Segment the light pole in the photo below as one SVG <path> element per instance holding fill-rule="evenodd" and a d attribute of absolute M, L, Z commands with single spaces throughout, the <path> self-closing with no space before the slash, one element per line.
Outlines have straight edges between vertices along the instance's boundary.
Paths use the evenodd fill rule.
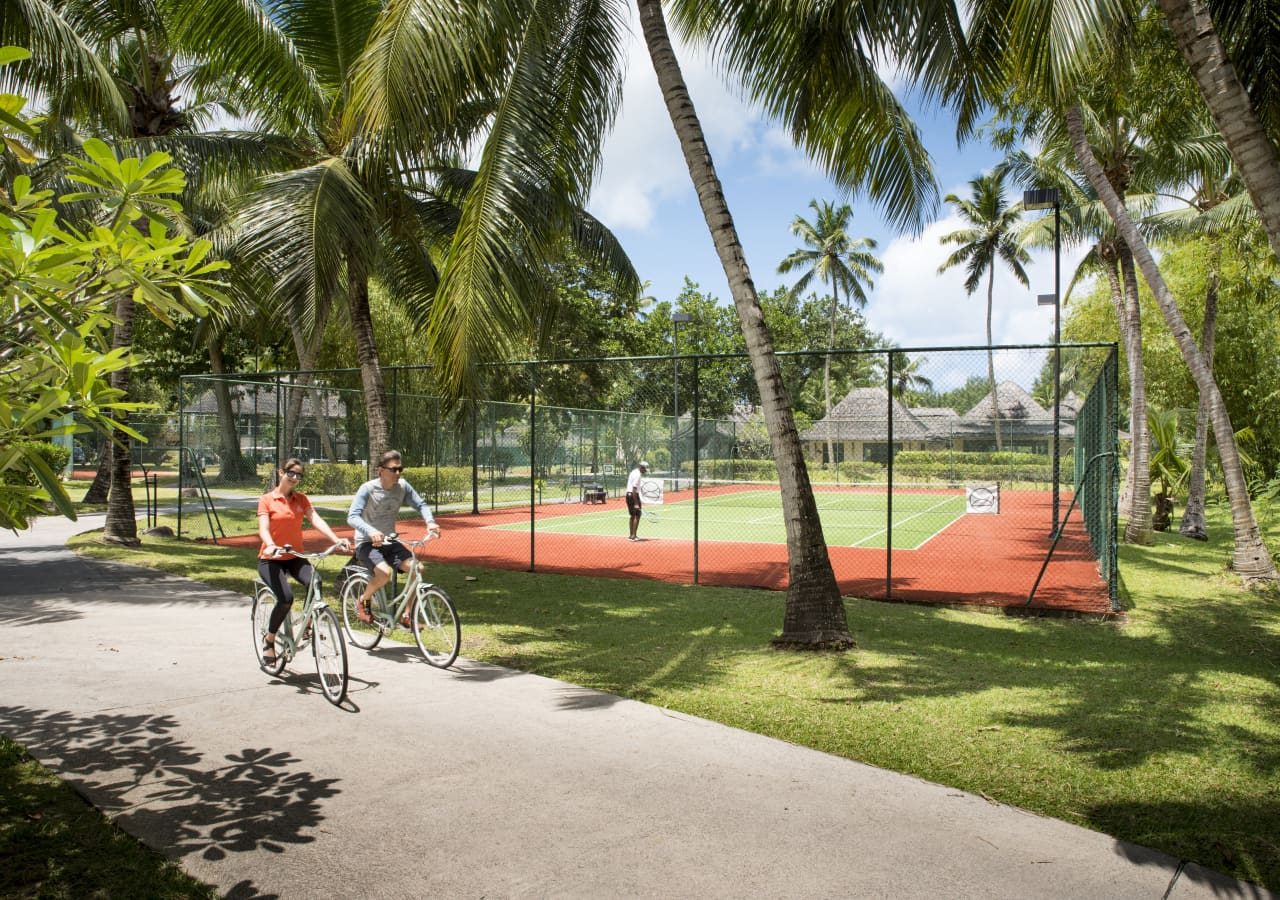
<path fill-rule="evenodd" d="M 1060 412 L 1061 348 L 1060 239 L 1060 194 L 1057 188 L 1024 190 L 1023 208 L 1027 210 L 1052 208 L 1054 213 L 1054 291 L 1052 295 L 1039 295 L 1037 302 L 1046 305 L 1046 297 L 1050 297 L 1054 310 L 1054 370 L 1052 468 L 1052 532 L 1056 533 L 1059 526 L 1060 483 Z"/>
<path fill-rule="evenodd" d="M 691 321 L 691 315 L 681 311 L 672 311 L 671 318 L 673 326 L 673 418 L 672 441 L 672 490 L 676 492 L 679 488 L 678 477 L 679 468 L 678 449 L 679 410 L 678 405 L 679 388 L 678 379 L 678 331 L 680 323 L 687 323 Z"/>

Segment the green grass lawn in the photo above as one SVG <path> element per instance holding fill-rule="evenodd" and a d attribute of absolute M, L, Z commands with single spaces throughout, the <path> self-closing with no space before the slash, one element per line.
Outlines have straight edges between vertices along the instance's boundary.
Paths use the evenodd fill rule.
<path fill-rule="evenodd" d="M 1153 548 L 1121 547 L 1122 592 L 1129 612 L 1126 624 L 1004 617 L 996 614 L 848 600 L 848 617 L 859 647 L 846 655 L 777 653 L 767 643 L 780 629 L 784 598 L 776 593 L 432 565 L 429 572 L 456 598 L 463 624 L 463 655 L 593 687 L 964 789 L 1152 847 L 1280 890 L 1280 599 L 1275 592 L 1249 592 L 1228 572 L 1230 521 L 1222 506 L 1210 510 L 1213 541 L 1203 544 L 1160 533 Z M 106 546 L 86 535 L 74 543 L 82 553 L 148 565 L 247 593 L 254 573 L 251 553 L 212 545 L 151 539 L 138 551 Z M 1273 551 L 1280 543 L 1280 518 L 1259 508 Z"/>

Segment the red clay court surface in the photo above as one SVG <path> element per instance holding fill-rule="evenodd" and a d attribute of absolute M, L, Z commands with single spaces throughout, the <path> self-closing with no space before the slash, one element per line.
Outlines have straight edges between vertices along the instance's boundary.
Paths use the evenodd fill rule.
<path fill-rule="evenodd" d="M 1114 616 L 1107 585 L 1089 551 L 1088 539 L 1076 509 L 1029 608 L 1025 603 L 1049 548 L 1052 498 L 1050 492 L 1005 492 L 999 516 L 963 516 L 920 549 L 892 552 L 892 594 L 886 594 L 886 550 L 830 546 L 829 553 L 843 595 L 921 604 L 999 608 L 1014 612 Z M 691 541 L 650 539 L 632 543 L 626 539 L 627 515 L 621 499 L 607 501 L 618 513 L 617 537 L 535 532 L 532 570 L 540 572 L 687 583 L 694 582 L 694 546 Z M 439 516 L 445 540 L 431 543 L 426 558 L 455 563 L 520 571 L 530 571 L 530 533 L 490 529 L 494 525 L 529 521 L 529 507 Z M 700 542 L 697 556 L 698 584 L 785 590 L 788 580 L 786 546 L 774 543 Z M 569 504 L 538 507 L 537 519 L 580 514 L 581 506 Z M 221 545 L 257 548 L 259 540 L 255 534 L 220 539 Z M 421 519 L 401 519 L 405 535 L 419 536 Z M 317 532 L 307 531 L 308 547 L 324 543 Z M 1071 497 L 1063 495 L 1060 509 L 1065 512 Z M 350 529 L 337 528 L 338 535 L 350 535 Z"/>

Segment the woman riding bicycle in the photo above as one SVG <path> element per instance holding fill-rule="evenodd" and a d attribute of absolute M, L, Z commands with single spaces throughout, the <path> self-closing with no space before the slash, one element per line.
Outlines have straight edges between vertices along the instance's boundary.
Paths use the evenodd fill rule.
<path fill-rule="evenodd" d="M 305 586 L 309 586 L 315 571 L 309 562 L 283 550 L 285 544 L 301 549 L 303 545 L 303 518 L 309 517 L 311 524 L 332 542 L 347 550 L 350 542 L 337 536 L 315 511 L 307 497 L 296 489 L 305 476 L 305 467 L 298 458 L 288 458 L 279 469 L 276 486 L 261 497 L 258 506 L 259 536 L 262 544 L 259 554 L 258 573 L 276 597 L 263 647 L 263 662 L 273 664 L 276 658 L 275 643 L 276 634 L 293 604 L 293 592 L 288 580 L 290 575 Z"/>

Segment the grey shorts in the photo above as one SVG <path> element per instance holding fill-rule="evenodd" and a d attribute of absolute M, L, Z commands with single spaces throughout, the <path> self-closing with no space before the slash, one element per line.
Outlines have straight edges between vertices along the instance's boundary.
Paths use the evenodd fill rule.
<path fill-rule="evenodd" d="M 412 557 L 411 551 L 401 543 L 385 544 L 380 547 L 375 547 L 371 542 L 365 541 L 357 546 L 356 555 L 359 560 L 371 570 L 384 561 L 393 570 L 397 570 L 401 562 Z"/>

